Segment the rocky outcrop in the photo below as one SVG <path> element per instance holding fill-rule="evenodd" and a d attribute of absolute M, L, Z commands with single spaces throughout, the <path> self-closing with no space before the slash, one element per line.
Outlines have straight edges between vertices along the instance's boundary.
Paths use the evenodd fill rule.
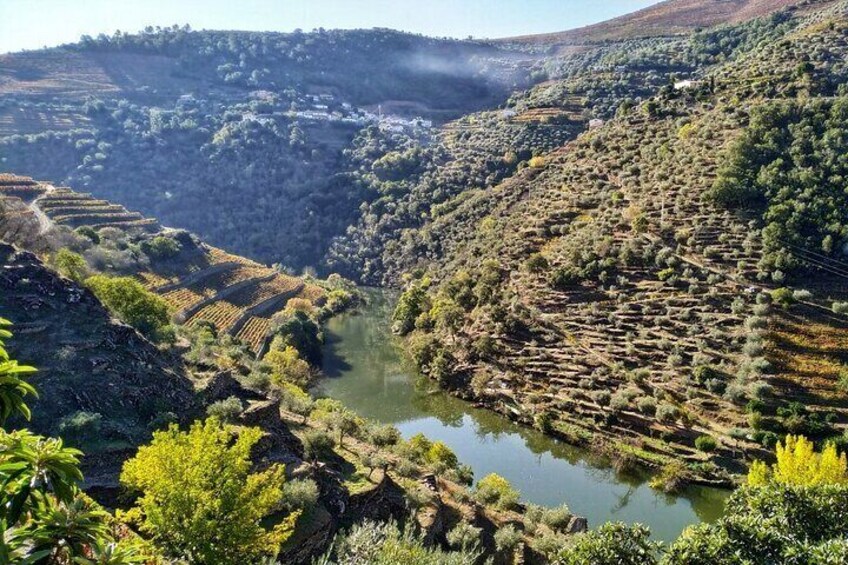
<path fill-rule="evenodd" d="M 263 400 L 250 403 L 246 410 L 241 414 L 240 423 L 246 426 L 251 426 L 260 428 L 266 432 L 255 447 L 253 454 L 254 463 L 260 468 L 273 464 L 284 464 L 288 467 L 295 467 L 303 463 L 304 449 L 302 443 L 290 430 L 288 426 L 281 420 L 279 402 L 275 400 Z"/>
<path fill-rule="evenodd" d="M 211 377 L 201 389 L 200 394 L 203 403 L 207 404 L 233 397 L 246 401 L 262 400 L 264 397 L 257 393 L 246 388 L 234 377 L 230 371 L 226 370 L 217 373 Z"/>
<path fill-rule="evenodd" d="M 181 362 L 161 351 L 133 328 L 115 320 L 91 292 L 49 269 L 33 254 L 19 251 L 10 245 L 0 243 L 0 316 L 12 320 L 14 337 L 6 343 L 10 353 L 22 363 L 35 366 L 40 370 L 30 379 L 39 391 L 39 398 L 30 402 L 34 417 L 28 426 L 40 433 L 56 435 L 64 418 L 81 411 L 100 414 L 102 418 L 101 435 L 105 443 L 136 444 L 149 438 L 151 422 L 164 415 L 188 420 L 197 413 L 199 405 Z"/>

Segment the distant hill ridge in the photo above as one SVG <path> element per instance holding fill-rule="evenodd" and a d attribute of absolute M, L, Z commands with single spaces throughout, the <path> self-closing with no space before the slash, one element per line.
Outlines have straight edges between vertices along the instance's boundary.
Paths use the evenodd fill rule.
<path fill-rule="evenodd" d="M 564 45 L 643 37 L 675 35 L 723 24 L 736 24 L 764 16 L 782 9 L 794 7 L 805 8 L 835 3 L 829 0 L 665 0 L 641 10 L 599 23 L 563 32 L 529 35 L 506 38 L 500 41 L 560 44 Z"/>

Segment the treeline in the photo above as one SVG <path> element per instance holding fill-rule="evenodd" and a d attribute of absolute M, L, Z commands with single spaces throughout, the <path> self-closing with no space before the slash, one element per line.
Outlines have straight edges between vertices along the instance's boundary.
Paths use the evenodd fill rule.
<path fill-rule="evenodd" d="M 752 114 L 750 123 L 740 138 L 730 146 L 710 195 L 713 200 L 728 207 L 756 211 L 763 223 L 762 235 L 765 252 L 760 262 L 761 270 L 776 282 L 782 282 L 786 276 L 799 268 L 830 269 L 845 253 L 845 245 L 848 241 L 848 199 L 845 192 L 845 177 L 848 171 L 845 153 L 848 146 L 848 97 L 843 96 L 834 100 L 814 100 L 804 103 L 790 101 L 773 103 L 759 107 Z M 799 73 L 804 73 L 803 62 L 799 67 Z"/>
<path fill-rule="evenodd" d="M 364 30 L 316 30 L 308 34 L 299 30 L 292 33 L 218 31 L 192 31 L 188 26 L 166 28 L 148 28 L 136 34 L 117 31 L 113 35 L 83 36 L 80 42 L 66 47 L 84 52 L 89 51 L 157 54 L 178 58 L 180 72 L 188 76 L 201 76 L 221 84 L 248 88 L 279 89 L 294 87 L 300 90 L 311 88 L 331 89 L 358 105 L 374 104 L 387 100 L 414 100 L 438 109 L 470 110 L 496 100 L 512 83 L 502 84 L 486 75 L 485 60 L 504 56 L 504 52 L 492 46 L 479 43 L 432 38 L 384 29 Z M 519 74 L 509 79 L 522 80 Z"/>

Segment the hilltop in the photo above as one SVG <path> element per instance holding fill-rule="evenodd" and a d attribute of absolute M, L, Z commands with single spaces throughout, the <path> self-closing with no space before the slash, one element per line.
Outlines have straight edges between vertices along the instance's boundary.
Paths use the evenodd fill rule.
<path fill-rule="evenodd" d="M 599 23 L 563 32 L 512 37 L 499 40 L 504 42 L 534 44 L 558 47 L 640 38 L 683 35 L 724 24 L 740 24 L 787 8 L 804 9 L 835 3 L 829 0 L 822 1 L 794 0 L 665 0 L 641 10 Z"/>

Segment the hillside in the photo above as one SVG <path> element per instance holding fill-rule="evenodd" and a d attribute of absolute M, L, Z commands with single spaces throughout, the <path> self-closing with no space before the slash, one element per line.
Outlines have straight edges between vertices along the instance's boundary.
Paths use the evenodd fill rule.
<path fill-rule="evenodd" d="M 788 160 L 815 168 L 822 192 L 843 177 L 826 156 L 833 151 L 823 140 L 844 140 L 846 29 L 845 5 L 841 4 L 778 25 L 779 40 L 757 43 L 728 62 L 707 69 L 704 77 L 679 88 L 665 87 L 656 98 L 618 113 L 615 118 L 540 158 L 535 166 L 489 190 L 461 195 L 418 233 L 405 233 L 405 250 L 383 260 L 404 264 L 412 279 L 397 312 L 398 330 L 413 333 L 408 344 L 420 367 L 460 394 L 573 442 L 593 444 L 604 437 L 614 457 L 633 457 L 654 465 L 685 459 L 693 477 L 720 479 L 743 468 L 737 464 L 788 431 L 839 439 L 848 421 L 844 388 L 844 349 L 837 344 L 846 337 L 844 270 L 841 252 L 844 218 L 828 209 L 845 194 L 805 192 L 803 198 L 818 212 L 805 216 L 806 206 L 791 204 L 805 181 L 780 168 Z M 756 135 L 781 136 L 780 131 L 807 132 L 789 154 L 790 138 L 764 162 L 761 176 L 783 188 L 767 198 L 782 198 L 763 208 L 764 197 L 722 196 L 728 183 L 740 183 L 749 159 L 768 146 L 738 149 L 733 140 L 758 143 Z M 717 451 L 699 451 L 695 440 L 703 435 L 717 439 Z M 798 64 L 800 54 L 809 54 L 808 63 Z"/>
<path fill-rule="evenodd" d="M 450 530 L 465 522 L 473 523 L 485 553 L 504 563 L 515 555 L 534 561 L 544 558 L 534 541 L 550 535 L 560 540 L 586 529 L 586 520 L 566 509 L 532 511 L 557 518 L 521 536 L 500 556 L 495 535 L 503 526 L 521 523 L 529 507 L 474 500 L 470 489 L 471 473 L 442 442 L 432 442 L 420 435 L 407 442 L 396 429 L 354 414 L 335 400 L 313 400 L 302 389 L 318 371 L 321 321 L 352 304 L 350 285 L 336 277 L 323 281 L 293 277 L 208 245 L 188 233 L 167 228 L 124 207 L 28 177 L 0 174 L 0 238 L 38 252 L 24 251 L 0 242 L 0 313 L 13 321 L 14 335 L 8 351 L 15 360 L 39 367 L 29 381 L 40 394 L 31 404 L 35 416 L 29 424 L 15 419 L 15 427 L 27 425 L 35 432 L 62 437 L 67 444 L 84 449 L 85 493 L 110 508 L 125 510 L 135 501 L 118 475 L 139 446 L 172 423 L 184 424 L 212 415 L 211 426 L 230 425 L 241 434 L 254 428 L 260 441 L 249 452 L 249 467 L 257 471 L 284 464 L 285 482 L 293 484 L 266 519 L 272 521 L 293 512 L 291 538 L 273 551 L 283 563 L 307 564 L 326 551 L 342 528 L 373 521 L 414 520 L 428 544 L 446 544 Z M 130 276 L 170 304 L 177 339 L 154 344 L 131 326 L 119 322 L 99 299 L 92 278 Z M 69 269 L 61 257 L 73 249 L 85 266 Z M 122 538 L 137 536 L 129 520 L 121 525 Z M 74 283 L 79 268 L 97 276 Z M 306 367 L 294 372 L 291 363 Z M 346 427 L 336 435 L 340 420 Z"/>
<path fill-rule="evenodd" d="M 0 56 L 0 150 L 3 170 L 52 180 L 128 206 L 167 224 L 194 231 L 211 243 L 269 264 L 280 262 L 295 268 L 319 267 L 332 238 L 342 234 L 358 215 L 360 203 L 375 198 L 342 175 L 351 167 L 346 151 L 355 149 L 366 128 L 377 127 L 389 133 L 404 131 L 419 138 L 428 136 L 432 123 L 442 123 L 471 111 L 499 104 L 513 88 L 527 84 L 531 56 L 481 43 L 434 39 L 386 30 L 322 31 L 303 33 L 193 32 L 182 27 L 90 38 L 59 48 Z"/>
<path fill-rule="evenodd" d="M 180 362 L 163 355 L 131 327 L 116 322 L 91 293 L 72 282 L 56 275 L 32 254 L 17 250 L 6 244 L 0 244 L 0 289 L 0 309 L 5 317 L 15 320 L 17 338 L 11 350 L 22 362 L 37 363 L 40 370 L 32 380 L 39 390 L 40 398 L 34 405 L 33 428 L 42 433 L 57 433 L 78 413 L 98 413 L 107 423 L 102 435 L 103 449 L 128 448 L 147 436 L 149 423 L 163 412 L 191 414 L 194 404 L 192 387 Z"/>
<path fill-rule="evenodd" d="M 211 323 L 219 333 L 230 335 L 245 343 L 254 354 L 261 355 L 272 336 L 272 318 L 292 301 L 319 307 L 326 302 L 326 291 L 320 287 L 208 245 L 184 232 L 163 229 L 156 221 L 112 203 L 94 198 L 90 195 L 12 175 L 2 175 L 0 179 L 0 204 L 4 212 L 0 219 L 0 232 L 5 239 L 42 251 L 54 251 L 57 244 L 82 251 L 92 266 L 137 278 L 144 286 L 160 295 L 172 309 L 175 321 L 193 326 L 202 322 Z M 147 242 L 170 241 L 167 253 L 149 253 L 140 260 L 135 256 L 120 253 L 130 242 L 144 250 Z M 61 227 L 73 229 L 86 228 L 100 232 L 97 243 L 77 237 L 75 242 Z"/>
<path fill-rule="evenodd" d="M 806 0 L 664 0 L 644 9 L 599 23 L 564 32 L 511 37 L 500 41 L 559 47 L 627 39 L 681 35 L 724 24 L 737 24 L 766 16 L 781 9 L 792 8 L 808 9 L 812 6 L 819 6 L 835 3 L 829 0 L 811 2 Z"/>

